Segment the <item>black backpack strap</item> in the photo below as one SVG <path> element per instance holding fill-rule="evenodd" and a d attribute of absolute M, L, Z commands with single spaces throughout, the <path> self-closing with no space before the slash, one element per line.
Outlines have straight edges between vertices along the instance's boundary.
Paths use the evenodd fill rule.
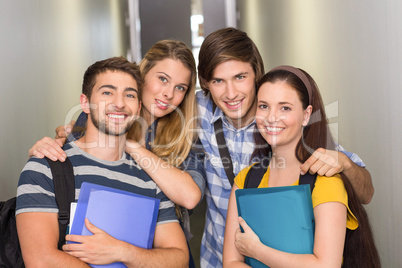
<path fill-rule="evenodd" d="M 223 131 L 222 121 L 223 120 L 219 119 L 214 123 L 215 134 L 219 151 L 223 166 L 228 179 L 231 185 L 233 185 L 234 181 L 233 165 L 231 157 L 227 147 L 226 142 Z"/>
<path fill-rule="evenodd" d="M 263 177 L 267 170 L 262 163 L 259 162 L 251 166 L 251 167 L 249 171 L 246 176 L 244 184 L 244 189 L 249 188 L 257 188 L 259 185 Z"/>
<path fill-rule="evenodd" d="M 58 217 L 59 227 L 59 240 L 58 247 L 60 250 L 65 243 L 65 235 L 66 235 L 70 217 L 70 203 L 75 201 L 75 182 L 74 178 L 73 167 L 69 159 L 66 158 L 65 162 L 57 161 L 53 161 L 47 158 L 52 174 L 54 183 L 55 194 L 55 198 L 59 209 Z"/>
<path fill-rule="evenodd" d="M 259 185 L 263 177 L 267 170 L 268 169 L 264 167 L 269 165 L 264 165 L 261 163 L 255 163 L 250 169 L 246 176 L 244 184 L 244 189 L 249 188 L 257 188 Z M 304 174 L 306 175 L 300 175 L 299 181 L 299 185 L 301 185 L 305 184 L 310 185 L 311 194 L 312 193 L 315 186 L 316 178 L 317 178 L 317 174 L 312 175 L 309 173 Z"/>
<path fill-rule="evenodd" d="M 311 175 L 308 171 L 306 174 L 302 175 L 300 175 L 299 181 L 299 185 L 307 184 L 311 186 L 310 187 L 311 193 L 312 193 L 315 186 L 316 178 L 317 178 L 317 174 Z"/>

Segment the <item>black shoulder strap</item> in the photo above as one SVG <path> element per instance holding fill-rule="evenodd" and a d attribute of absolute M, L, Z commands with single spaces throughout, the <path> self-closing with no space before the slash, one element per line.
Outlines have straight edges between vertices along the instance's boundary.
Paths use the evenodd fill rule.
<path fill-rule="evenodd" d="M 234 180 L 233 165 L 231 157 L 229 152 L 227 146 L 223 131 L 222 121 L 223 120 L 219 119 L 214 123 L 215 134 L 219 151 L 221 159 L 225 172 L 232 186 L 234 182 Z"/>
<path fill-rule="evenodd" d="M 310 187 L 311 193 L 312 193 L 315 186 L 316 178 L 317 178 L 317 174 L 311 175 L 308 171 L 306 174 L 302 175 L 300 175 L 299 181 L 299 185 L 307 184 L 311 186 Z"/>
<path fill-rule="evenodd" d="M 244 189 L 249 188 L 257 188 L 259 185 L 263 177 L 267 170 L 261 163 L 256 163 L 256 164 L 252 166 L 246 176 L 244 184 Z M 310 185 L 311 194 L 312 193 L 315 186 L 316 178 L 317 178 L 317 174 L 312 175 L 309 173 L 307 173 L 303 175 L 300 175 L 299 181 L 299 185 L 301 185 L 305 184 Z"/>
<path fill-rule="evenodd" d="M 65 243 L 65 236 L 66 234 L 70 216 L 70 203 L 75 201 L 75 183 L 73 169 L 70 159 L 66 158 L 65 162 L 55 161 L 46 158 L 49 164 L 52 174 L 54 183 L 55 193 L 55 197 L 59 210 L 58 216 L 59 226 L 59 239 L 58 248 L 60 249 Z"/>
<path fill-rule="evenodd" d="M 264 168 L 264 167 L 261 162 L 254 164 L 250 169 L 246 176 L 244 184 L 244 189 L 249 188 L 257 188 L 259 185 L 263 177 L 267 170 L 267 168 Z"/>

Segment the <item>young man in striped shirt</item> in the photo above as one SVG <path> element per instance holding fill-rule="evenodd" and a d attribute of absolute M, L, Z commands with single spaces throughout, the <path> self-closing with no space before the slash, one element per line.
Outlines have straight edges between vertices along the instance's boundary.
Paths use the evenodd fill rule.
<path fill-rule="evenodd" d="M 140 169 L 130 156 L 124 152 L 127 131 L 139 115 L 142 80 L 138 66 L 122 58 L 111 58 L 93 64 L 85 72 L 83 84 L 83 93 L 80 98 L 82 109 L 88 116 L 87 126 L 84 136 L 78 140 L 67 143 L 63 148 L 73 165 L 75 178 L 76 196 L 77 200 L 82 182 L 90 182 L 160 199 L 160 204 L 153 248 L 148 250 L 117 240 L 87 221 L 86 226 L 95 235 L 87 236 L 67 235 L 65 240 L 79 243 L 67 244 L 63 246 L 63 251 L 57 249 L 57 242 L 59 238 L 57 213 L 58 209 L 54 196 L 53 179 L 46 159 L 31 158 L 22 171 L 17 192 L 17 226 L 23 257 L 26 267 L 88 267 L 87 263 L 92 264 L 106 264 L 120 261 L 129 267 L 137 266 L 180 267 L 188 266 L 188 250 L 185 237 L 175 214 L 174 205 L 160 190 L 148 175 Z"/>

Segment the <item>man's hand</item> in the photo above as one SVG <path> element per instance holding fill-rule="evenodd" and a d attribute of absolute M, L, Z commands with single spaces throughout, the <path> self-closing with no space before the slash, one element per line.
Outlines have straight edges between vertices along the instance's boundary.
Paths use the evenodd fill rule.
<path fill-rule="evenodd" d="M 114 238 L 102 230 L 90 223 L 88 219 L 85 219 L 85 225 L 89 231 L 94 234 L 89 236 L 73 235 L 67 235 L 66 240 L 74 243 L 67 244 L 63 246 L 63 251 L 79 259 L 84 262 L 97 265 L 108 264 L 120 261 L 120 255 L 125 254 L 124 247 L 124 242 L 121 241 Z"/>
<path fill-rule="evenodd" d="M 308 172 L 311 174 L 316 174 L 323 176 L 330 177 L 334 175 L 342 172 L 350 168 L 352 164 L 350 159 L 344 154 L 340 152 L 336 151 L 328 150 L 321 148 L 317 149 L 301 167 L 301 174 L 303 175 Z"/>
<path fill-rule="evenodd" d="M 371 176 L 366 168 L 358 166 L 347 157 L 344 153 L 336 151 L 328 150 L 319 147 L 301 167 L 301 173 L 302 175 L 308 172 L 311 174 L 316 174 L 323 176 L 329 177 L 342 172 L 350 181 L 354 190 L 362 204 L 368 204 L 371 200 L 374 193 L 374 188 L 372 184 Z"/>

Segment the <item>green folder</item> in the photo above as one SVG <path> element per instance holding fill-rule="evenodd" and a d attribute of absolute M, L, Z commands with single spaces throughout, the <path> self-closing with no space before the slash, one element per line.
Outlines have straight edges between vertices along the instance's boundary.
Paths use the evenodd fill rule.
<path fill-rule="evenodd" d="M 296 186 L 291 186 L 264 188 L 241 189 L 235 190 L 238 213 L 259 237 L 262 243 L 275 249 L 291 253 L 302 254 L 312 254 L 314 243 L 314 230 L 315 226 L 310 187 L 309 185 L 300 185 Z M 269 267 L 252 258 L 246 257 L 246 263 L 252 267 Z"/>

